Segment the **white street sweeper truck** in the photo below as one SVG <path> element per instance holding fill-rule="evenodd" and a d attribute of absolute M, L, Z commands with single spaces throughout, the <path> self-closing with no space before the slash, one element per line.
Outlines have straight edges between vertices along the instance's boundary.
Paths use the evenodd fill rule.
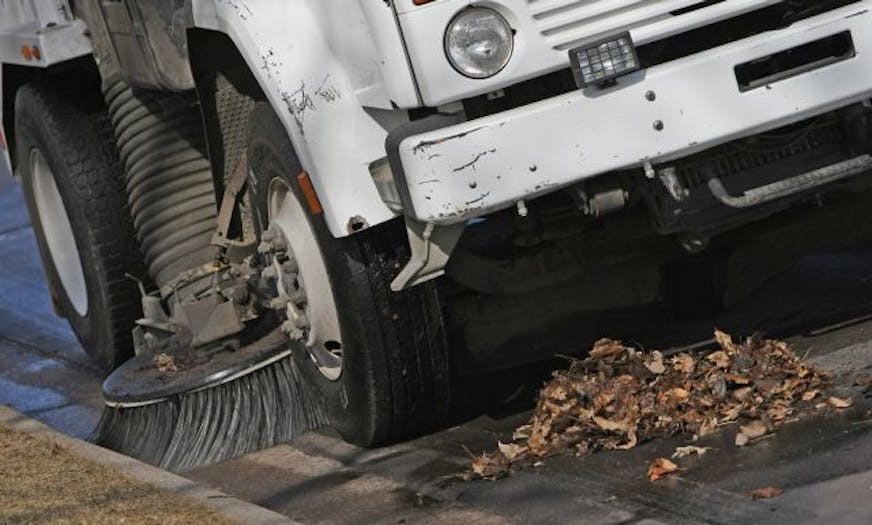
<path fill-rule="evenodd" d="M 731 303 L 812 242 L 843 245 L 872 237 L 868 206 L 872 150 L 872 0 L 0 0 L 0 151 L 23 185 L 53 303 L 91 355 L 110 372 L 103 386 L 106 411 L 95 438 L 101 443 L 171 468 L 185 468 L 286 440 L 305 429 L 328 424 L 350 442 L 370 447 L 418 435 L 451 421 L 456 378 L 573 351 L 572 329 L 592 312 L 659 300 L 679 311 Z M 743 274 L 745 285 L 728 285 L 732 274 Z"/>

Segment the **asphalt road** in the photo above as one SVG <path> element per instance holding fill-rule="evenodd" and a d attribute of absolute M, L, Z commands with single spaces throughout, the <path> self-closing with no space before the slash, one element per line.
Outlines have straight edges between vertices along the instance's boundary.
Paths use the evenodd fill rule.
<path fill-rule="evenodd" d="M 702 442 L 716 449 L 703 457 L 685 461 L 681 474 L 652 484 L 645 478 L 646 465 L 656 457 L 669 456 L 682 439 L 653 440 L 630 451 L 601 453 L 583 458 L 551 458 L 540 468 L 522 471 L 498 482 L 460 482 L 454 477 L 468 462 L 467 452 L 492 448 L 496 440 L 524 421 L 543 370 L 531 370 L 482 380 L 470 394 L 490 402 L 466 406 L 471 413 L 490 412 L 431 436 L 379 450 L 358 450 L 325 433 L 311 433 L 288 444 L 183 474 L 306 523 L 372 523 L 718 523 L 871 523 L 872 515 L 872 403 L 856 389 L 854 408 L 786 424 L 779 433 L 750 447 L 736 448 L 732 443 L 735 430 L 727 430 Z M 681 323 L 658 316 L 657 309 L 604 336 L 618 337 L 649 348 L 677 348 L 706 342 L 714 325 L 741 335 L 757 331 L 785 338 L 846 385 L 872 367 L 872 246 L 847 251 L 811 254 L 736 307 L 713 318 Z M 100 414 L 100 373 L 85 356 L 66 324 L 51 311 L 32 232 L 17 188 L 0 174 L 0 401 L 74 436 L 87 437 Z M 768 484 L 786 489 L 781 498 L 752 502 L 747 493 Z"/>

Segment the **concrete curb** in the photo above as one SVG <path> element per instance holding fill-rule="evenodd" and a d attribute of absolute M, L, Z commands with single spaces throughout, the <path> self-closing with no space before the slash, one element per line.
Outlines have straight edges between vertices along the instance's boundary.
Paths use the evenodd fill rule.
<path fill-rule="evenodd" d="M 0 423 L 21 432 L 56 442 L 70 450 L 74 455 L 120 472 L 131 479 L 143 482 L 198 502 L 215 512 L 231 520 L 248 525 L 302 525 L 285 516 L 253 504 L 229 496 L 219 491 L 198 484 L 178 475 L 168 472 L 115 452 L 63 434 L 4 405 L 0 405 Z"/>

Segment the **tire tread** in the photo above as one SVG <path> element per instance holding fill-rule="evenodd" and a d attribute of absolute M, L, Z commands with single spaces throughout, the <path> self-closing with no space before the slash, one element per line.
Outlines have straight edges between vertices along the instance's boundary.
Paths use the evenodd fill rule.
<path fill-rule="evenodd" d="M 105 315 L 101 326 L 91 327 L 86 335 L 71 322 L 84 348 L 104 367 L 111 368 L 118 365 L 132 355 L 132 329 L 134 322 L 141 314 L 140 297 L 135 283 L 125 275 L 132 274 L 147 281 L 129 212 L 123 180 L 123 168 L 115 147 L 112 124 L 97 91 L 94 98 L 83 97 L 81 86 L 58 87 L 58 83 L 31 83 L 19 89 L 16 99 L 17 122 L 27 136 L 41 134 L 48 139 L 45 147 L 54 148 L 56 156 L 64 160 L 64 176 L 73 189 L 72 195 L 62 193 L 64 199 L 71 198 L 84 208 L 86 248 L 95 267 L 85 269 L 95 277 L 99 307 Z M 76 312 L 65 312 L 68 318 Z M 43 257 L 47 265 L 51 257 Z"/>

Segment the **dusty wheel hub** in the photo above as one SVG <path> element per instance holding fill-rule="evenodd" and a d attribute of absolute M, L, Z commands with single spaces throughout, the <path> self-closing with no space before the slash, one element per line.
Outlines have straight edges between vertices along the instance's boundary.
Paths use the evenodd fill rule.
<path fill-rule="evenodd" d="M 341 376 L 343 363 L 339 323 L 329 278 L 319 246 L 302 207 L 289 188 L 281 180 L 274 180 L 269 186 L 269 228 L 263 232 L 258 250 L 269 265 L 261 274 L 275 283 L 276 298 L 270 304 L 285 320 L 282 325 L 282 330 L 290 340 L 302 343 L 319 371 L 329 380 L 336 380 Z"/>

